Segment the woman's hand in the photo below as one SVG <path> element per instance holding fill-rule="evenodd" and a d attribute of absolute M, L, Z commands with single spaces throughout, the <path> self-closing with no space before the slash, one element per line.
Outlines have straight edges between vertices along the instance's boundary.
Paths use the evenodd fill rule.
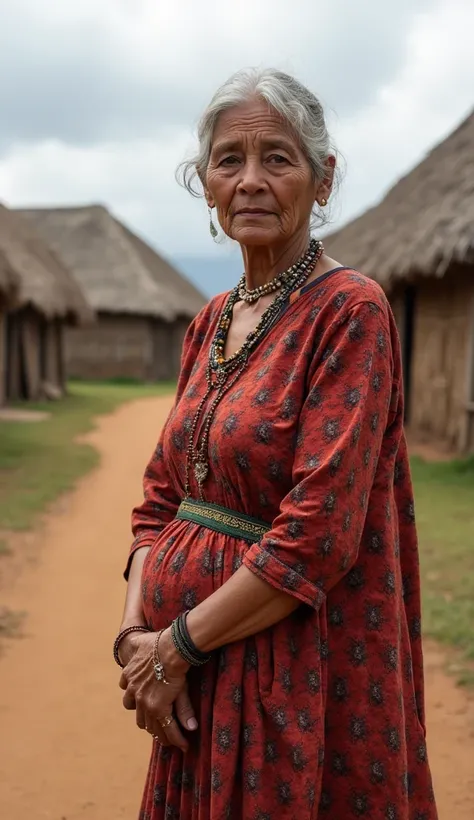
<path fill-rule="evenodd" d="M 157 738 L 164 745 L 175 745 L 184 752 L 188 749 L 188 744 L 179 727 L 176 717 L 185 728 L 192 730 L 198 727 L 187 691 L 186 680 L 187 667 L 174 649 L 167 629 L 160 638 L 160 656 L 164 666 L 167 684 L 156 680 L 152 660 L 156 633 L 143 633 L 132 638 L 124 648 L 121 658 L 125 660 L 130 656 L 120 678 L 120 687 L 126 690 L 123 700 L 126 709 L 136 709 L 137 725 Z"/>
<path fill-rule="evenodd" d="M 147 634 L 146 632 L 133 632 L 124 636 L 120 643 L 118 652 L 119 658 L 124 667 L 126 667 L 137 650 L 140 640 L 143 636 Z"/>

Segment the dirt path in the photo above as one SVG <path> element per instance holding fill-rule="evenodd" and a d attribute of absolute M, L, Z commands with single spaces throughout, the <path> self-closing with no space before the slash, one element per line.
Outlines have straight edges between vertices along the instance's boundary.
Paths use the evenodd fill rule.
<path fill-rule="evenodd" d="M 56 507 L 37 539 L 36 550 L 41 558 L 35 565 L 27 566 L 1 598 L 13 610 L 27 610 L 24 639 L 12 641 L 0 663 L 0 816 L 6 820 L 135 820 L 149 751 L 149 738 L 134 727 L 132 716 L 121 709 L 116 668 L 111 658 L 111 646 L 119 622 L 125 587 L 120 577 L 129 541 L 129 510 L 139 496 L 141 475 L 169 406 L 168 399 L 148 399 L 123 407 L 112 416 L 101 420 L 91 439 L 102 452 L 102 466 L 83 481 L 73 495 Z M 441 820 L 474 820 L 474 711 L 472 703 L 441 671 L 442 658 L 431 648 L 427 653 L 428 706 L 430 727 L 429 745 Z"/>

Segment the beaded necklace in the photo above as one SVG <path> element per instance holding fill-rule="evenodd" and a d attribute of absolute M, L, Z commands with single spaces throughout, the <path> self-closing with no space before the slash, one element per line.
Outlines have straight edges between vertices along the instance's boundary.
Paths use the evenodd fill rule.
<path fill-rule="evenodd" d="M 185 497 L 189 498 L 191 494 L 190 477 L 192 467 L 199 490 L 199 498 L 203 500 L 203 486 L 209 474 L 210 468 L 208 452 L 209 436 L 212 421 L 219 403 L 235 384 L 246 367 L 250 355 L 275 321 L 288 297 L 293 291 L 301 288 L 314 269 L 324 250 L 322 242 L 312 239 L 305 255 L 280 276 L 281 282 L 279 293 L 262 315 L 257 327 L 249 333 L 241 347 L 227 359 L 224 356 L 225 346 L 235 304 L 242 299 L 240 292 L 240 283 L 231 293 L 222 311 L 210 349 L 208 365 L 206 371 L 207 390 L 199 404 L 191 425 L 190 436 L 187 452 L 185 476 Z M 203 421 L 200 442 L 197 433 L 202 413 L 210 395 L 215 390 L 215 394 Z"/>
<path fill-rule="evenodd" d="M 274 292 L 282 287 L 291 277 L 297 270 L 299 262 L 297 262 L 284 272 L 275 276 L 274 278 L 265 284 L 250 290 L 247 288 L 245 272 L 243 273 L 238 285 L 239 296 L 241 300 L 251 305 L 263 296 Z"/>

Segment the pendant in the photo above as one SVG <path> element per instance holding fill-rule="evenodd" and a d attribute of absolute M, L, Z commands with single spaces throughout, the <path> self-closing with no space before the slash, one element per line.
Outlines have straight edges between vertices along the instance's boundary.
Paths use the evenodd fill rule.
<path fill-rule="evenodd" d="M 165 671 L 162 662 L 157 662 L 154 666 L 154 672 L 156 680 L 165 684 L 168 685 L 168 681 L 166 679 Z"/>
<path fill-rule="evenodd" d="M 203 485 L 208 475 L 209 471 L 209 466 L 207 462 L 201 461 L 196 461 L 194 465 L 194 472 L 197 483 L 201 486 Z"/>

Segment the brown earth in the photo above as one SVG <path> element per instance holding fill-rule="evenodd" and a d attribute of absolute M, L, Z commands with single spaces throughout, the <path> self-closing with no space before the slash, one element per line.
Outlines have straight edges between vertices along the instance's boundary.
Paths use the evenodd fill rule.
<path fill-rule="evenodd" d="M 133 715 L 122 710 L 117 670 L 111 656 L 111 647 L 120 619 L 125 587 L 121 574 L 128 548 L 130 507 L 139 499 L 141 475 L 169 406 L 169 399 L 146 399 L 123 407 L 113 415 L 101 420 L 90 439 L 102 453 L 102 466 L 82 481 L 75 492 L 55 506 L 40 531 L 26 539 L 25 555 L 38 555 L 36 562 L 25 561 L 21 572 L 2 591 L 3 604 L 15 611 L 27 610 L 22 639 L 9 641 L 0 664 L 0 817 L 5 820 L 136 820 L 150 744 L 148 736 L 133 725 Z M 436 648 L 426 648 L 427 695 L 429 728 L 428 741 L 441 820 L 474 820 L 474 704 L 443 671 L 444 655 Z"/>

